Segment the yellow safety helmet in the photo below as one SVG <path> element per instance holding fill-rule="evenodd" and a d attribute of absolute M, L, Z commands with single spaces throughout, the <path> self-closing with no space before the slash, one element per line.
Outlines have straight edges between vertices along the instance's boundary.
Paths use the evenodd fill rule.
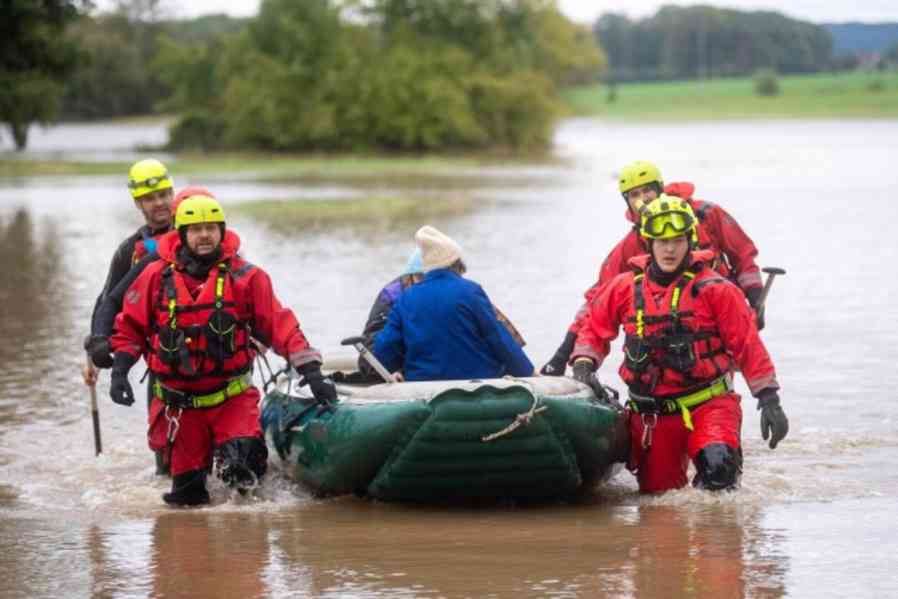
<path fill-rule="evenodd" d="M 146 194 L 157 191 L 172 188 L 174 183 L 164 164 L 155 159 L 147 159 L 136 162 L 132 165 L 129 171 L 128 186 L 130 193 L 135 200 Z"/>
<path fill-rule="evenodd" d="M 663 187 L 663 180 L 659 169 L 653 164 L 647 161 L 640 160 L 626 166 L 621 171 L 619 179 L 619 188 L 621 193 L 626 197 L 626 193 L 635 188 L 651 183 L 657 183 L 659 188 L 658 193 L 660 194 Z"/>
<path fill-rule="evenodd" d="M 648 240 L 667 239 L 688 235 L 691 247 L 696 248 L 698 243 L 697 224 L 696 215 L 687 201 L 674 196 L 662 194 L 644 207 L 641 212 L 641 221 L 640 232 L 643 238 Z"/>
<path fill-rule="evenodd" d="M 201 223 L 225 223 L 225 217 L 223 209 L 219 203 L 212 197 L 205 195 L 194 195 L 183 200 L 178 206 L 175 217 L 175 226 L 178 230 L 189 225 Z"/>

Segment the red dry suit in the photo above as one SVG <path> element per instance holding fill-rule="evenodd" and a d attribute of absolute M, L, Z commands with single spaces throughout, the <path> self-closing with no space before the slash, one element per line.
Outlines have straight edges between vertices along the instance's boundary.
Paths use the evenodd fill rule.
<path fill-rule="evenodd" d="M 721 207 L 713 203 L 693 198 L 694 184 L 686 182 L 678 182 L 667 185 L 663 192 L 687 200 L 698 218 L 699 248 L 714 251 L 714 258 L 710 263 L 713 269 L 734 281 L 747 296 L 750 289 L 763 287 L 759 268 L 755 262 L 758 251 L 753 242 L 734 219 Z M 624 216 L 635 225 L 629 232 L 612 250 L 600 267 L 597 281 L 584 295 L 588 303 L 599 288 L 619 274 L 628 270 L 628 263 L 631 258 L 650 252 L 648 247 L 638 231 L 636 217 L 629 208 Z M 585 303 L 578 312 L 568 331 L 577 333 L 588 308 Z"/>
<path fill-rule="evenodd" d="M 738 287 L 706 265 L 715 258 L 713 252 L 700 250 L 691 253 L 692 265 L 667 287 L 654 281 L 646 274 L 651 256 L 644 255 L 630 260 L 629 265 L 636 270 L 620 274 L 602 287 L 591 301 L 587 318 L 577 337 L 572 359 L 589 357 L 599 366 L 610 351 L 610 344 L 622 327 L 625 333 L 624 360 L 618 372 L 630 390 L 630 423 L 633 446 L 630 465 L 637 473 L 641 492 L 660 492 L 685 485 L 688 462 L 709 444 L 724 444 L 738 451 L 740 447 L 741 413 L 739 396 L 732 391 L 732 373 L 736 368 L 741 371 L 753 395 L 757 396 L 763 389 L 778 390 L 774 367 L 757 331 L 754 316 Z M 644 414 L 636 413 L 641 400 L 666 408 L 657 419 L 650 445 L 646 447 Z M 713 397 L 685 407 L 675 403 L 710 387 L 714 389 Z"/>
<path fill-rule="evenodd" d="M 171 447 L 171 471 L 173 475 L 211 466 L 212 449 L 231 439 L 261 436 L 258 407 L 259 391 L 246 381 L 256 353 L 251 337 L 268 346 L 296 366 L 321 359 L 320 354 L 309 345 L 292 311 L 282 306 L 274 294 L 269 276 L 262 270 L 238 256 L 239 236 L 227 229 L 221 244 L 222 256 L 203 281 L 188 275 L 177 255 L 181 242 L 176 230 L 162 237 L 158 245 L 159 260 L 148 265 L 128 290 L 111 339 L 113 351 L 145 356 L 149 369 L 160 384 L 150 407 L 148 436 L 150 447 L 155 450 L 166 449 L 170 426 L 169 418 L 180 410 L 166 406 L 160 397 L 198 397 L 220 391 L 237 381 L 239 392 L 213 407 L 186 408 L 180 413 L 176 437 Z"/>

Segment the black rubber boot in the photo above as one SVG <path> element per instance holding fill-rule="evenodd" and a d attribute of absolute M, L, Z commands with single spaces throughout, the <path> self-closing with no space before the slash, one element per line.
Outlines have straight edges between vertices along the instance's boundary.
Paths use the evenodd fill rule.
<path fill-rule="evenodd" d="M 264 440 L 257 437 L 231 439 L 224 443 L 215 450 L 218 464 L 217 474 L 226 485 L 237 489 L 243 493 L 257 486 L 259 481 L 266 472 L 268 452 Z"/>
<path fill-rule="evenodd" d="M 741 449 L 735 449 L 723 443 L 715 443 L 706 446 L 700 450 L 695 459 L 695 464 L 697 471 L 692 483 L 694 487 L 711 491 L 734 490 L 738 485 L 742 470 L 742 456 Z"/>
<path fill-rule="evenodd" d="M 206 470 L 192 470 L 174 476 L 172 480 L 172 488 L 171 492 L 163 494 L 162 498 L 167 504 L 175 506 L 193 506 L 202 505 L 210 503 L 210 497 L 206 488 L 206 478 L 207 474 Z"/>

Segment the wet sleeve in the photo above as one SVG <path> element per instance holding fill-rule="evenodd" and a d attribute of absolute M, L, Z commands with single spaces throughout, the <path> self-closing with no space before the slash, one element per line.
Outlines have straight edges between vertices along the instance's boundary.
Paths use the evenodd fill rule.
<path fill-rule="evenodd" d="M 159 270 L 143 270 L 126 292 L 129 300 L 123 303 L 121 311 L 115 316 L 113 330 L 110 339 L 110 344 L 114 352 L 125 352 L 137 359 L 148 352 L 148 339 L 152 332 L 150 324 L 153 313 L 153 290 L 159 288 Z"/>
<path fill-rule="evenodd" d="M 584 325 L 579 329 L 570 363 L 581 357 L 593 359 L 597 366 L 601 365 L 610 351 L 610 343 L 618 336 L 621 323 L 621 313 L 623 308 L 629 305 L 632 285 L 632 277 L 626 274 L 618 276 L 602 288 L 590 303 L 588 317 L 584 319 Z"/>
<path fill-rule="evenodd" d="M 375 356 L 389 372 L 396 372 L 404 366 L 405 348 L 402 323 L 403 297 L 400 297 L 390 311 L 385 325 L 375 338 L 373 352 Z"/>
<path fill-rule="evenodd" d="M 629 233 L 615 246 L 606 258 L 600 269 L 597 283 L 591 289 L 596 290 L 609 282 L 617 276 L 623 273 L 630 271 L 629 260 L 634 257 L 646 252 L 635 229 L 631 229 Z M 589 299 L 589 290 L 587 293 L 587 299 Z M 593 290 L 592 296 L 597 293 Z"/>
<path fill-rule="evenodd" d="M 112 258 L 104 285 L 95 303 L 91 318 L 91 330 L 92 334 L 97 328 L 97 315 L 101 307 L 106 296 L 128 272 L 132 266 L 131 262 L 134 250 L 136 239 L 133 235 L 123 242 L 117 249 Z"/>
<path fill-rule="evenodd" d="M 758 288 L 762 286 L 760 270 L 755 261 L 758 251 L 752 240 L 743 230 L 735 219 L 722 208 L 715 205 L 709 215 L 712 226 L 716 233 L 721 245 L 721 250 L 725 255 L 733 270 L 733 276 L 737 284 L 744 292 L 753 287 Z"/>
<path fill-rule="evenodd" d="M 126 273 L 111 290 L 106 293 L 102 300 L 98 309 L 96 309 L 91 335 L 109 337 L 112 333 L 115 318 L 121 309 L 125 294 L 129 288 L 148 265 L 158 259 L 158 255 L 154 252 L 145 256 Z"/>
<path fill-rule="evenodd" d="M 567 330 L 575 334 L 584 327 L 589 317 L 590 308 L 592 301 L 608 283 L 620 274 L 630 271 L 629 260 L 645 251 L 634 228 L 615 246 L 603 262 L 599 270 L 598 279 L 584 294 L 585 301 L 577 311 L 573 322 Z"/>
<path fill-rule="evenodd" d="M 769 388 L 775 390 L 779 388 L 773 363 L 756 327 L 754 314 L 746 303 L 742 294 L 732 283 L 709 286 L 699 297 L 708 303 L 710 312 L 714 315 L 724 347 L 731 356 L 742 373 L 751 392 L 755 397 L 762 389 Z"/>
<path fill-rule="evenodd" d="M 496 358 L 505 366 L 507 374 L 518 377 L 532 376 L 534 372 L 534 367 L 532 363 L 507 329 L 498 319 L 492 303 L 481 287 L 475 286 L 473 292 L 466 302 L 487 344 Z"/>
<path fill-rule="evenodd" d="M 252 335 L 262 343 L 272 348 L 274 352 L 283 357 L 293 366 L 298 367 L 311 362 L 322 363 L 322 357 L 319 351 L 310 346 L 293 311 L 281 305 L 273 290 L 270 277 L 259 268 L 255 268 L 249 279 L 248 285 L 252 304 L 253 316 Z"/>

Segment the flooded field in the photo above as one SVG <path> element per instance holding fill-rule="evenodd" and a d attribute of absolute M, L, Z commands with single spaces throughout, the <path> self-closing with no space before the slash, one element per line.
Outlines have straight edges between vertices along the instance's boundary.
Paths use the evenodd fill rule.
<path fill-rule="evenodd" d="M 636 158 L 657 162 L 668 181 L 693 181 L 699 197 L 720 203 L 739 220 L 760 248 L 759 264 L 786 268 L 770 295 L 764 339 L 776 364 L 792 431 L 774 452 L 761 441 L 755 407 L 742 381 L 746 462 L 741 491 L 719 496 L 688 489 L 653 498 L 640 497 L 630 474 L 622 472 L 586 502 L 529 507 L 433 508 L 386 504 L 354 498 L 315 500 L 275 471 L 254 499 L 233 498 L 217 482 L 211 485 L 213 505 L 203 510 L 171 511 L 159 500 L 169 481 L 156 477 L 145 439 L 145 409 L 139 400 L 129 409 L 110 403 L 105 373 L 98 388 L 106 453 L 94 459 L 86 390 L 78 373 L 90 312 L 115 246 L 141 223 L 121 176 L 0 178 L 0 538 L 0 597 L 672 597 L 885 597 L 898 595 L 898 543 L 890 528 L 898 516 L 898 367 L 898 280 L 893 275 L 898 254 L 898 204 L 888 196 L 897 184 L 898 122 L 766 122 L 644 126 L 572 118 L 557 130 L 555 156 L 543 164 L 489 164 L 435 177 L 376 177 L 346 181 L 283 177 L 179 176 L 177 160 L 169 163 L 177 185 L 206 184 L 224 204 L 267 199 L 360 199 L 401 194 L 427 203 L 462 201 L 464 210 L 432 210 L 430 223 L 456 238 L 464 248 L 469 273 L 524 333 L 530 358 L 541 365 L 555 349 L 607 251 L 628 229 L 614 174 Z M 295 310 L 310 340 L 328 355 L 346 355 L 338 340 L 360 331 L 377 291 L 401 271 L 420 221 L 395 218 L 341 225 L 275 227 L 248 211 L 235 211 L 228 224 L 240 233 L 246 257 L 269 271 L 280 299 Z M 33 137 L 33 158 L 131 158 L 134 143 L 159 143 L 165 133 L 159 126 L 66 125 Z M 601 368 L 603 381 L 619 387 L 616 355 Z"/>

